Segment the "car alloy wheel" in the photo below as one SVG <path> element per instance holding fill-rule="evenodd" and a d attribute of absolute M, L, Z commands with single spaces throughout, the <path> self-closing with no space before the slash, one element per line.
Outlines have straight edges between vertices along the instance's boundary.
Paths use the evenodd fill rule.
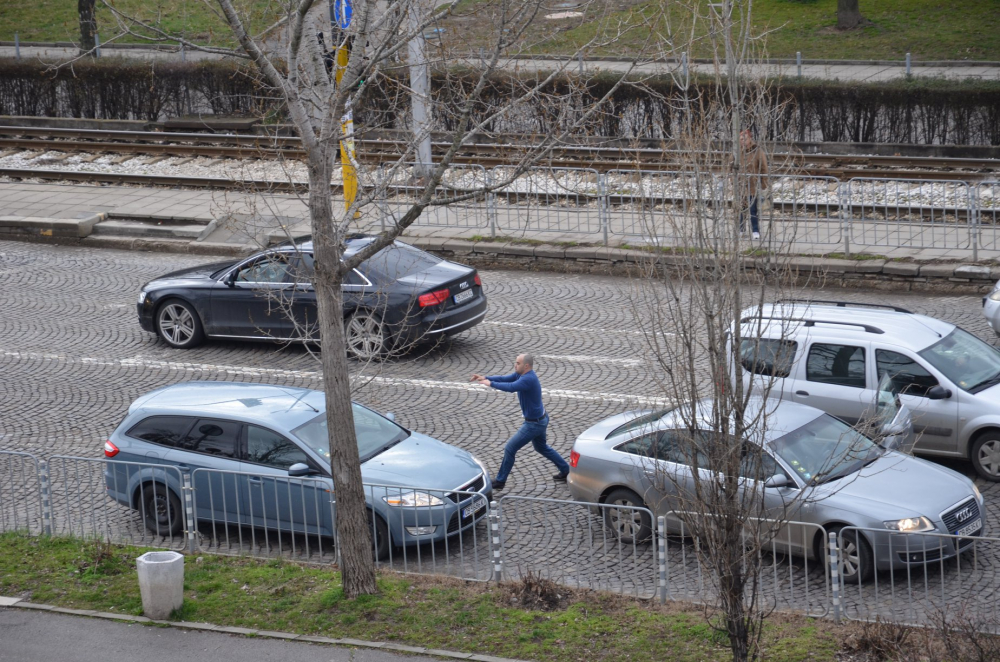
<path fill-rule="evenodd" d="M 606 526 L 610 529 L 615 539 L 626 544 L 631 544 L 648 540 L 651 534 L 651 519 L 647 511 L 634 509 L 645 507 L 640 498 L 629 490 L 619 489 L 609 494 L 605 502 L 609 506 L 604 509 Z"/>
<path fill-rule="evenodd" d="M 179 300 L 169 300 L 159 310 L 157 314 L 157 329 L 161 337 L 172 347 L 186 349 L 194 346 L 202 340 L 202 331 L 200 321 L 191 306 Z"/>
<path fill-rule="evenodd" d="M 868 542 L 856 531 L 849 531 L 845 533 L 840 530 L 837 530 L 840 547 L 839 554 L 839 568 L 842 579 L 846 583 L 862 583 L 869 580 L 873 570 L 873 556 Z"/>
<path fill-rule="evenodd" d="M 1000 436 L 994 433 L 989 433 L 980 437 L 973 446 L 972 453 L 972 462 L 978 474 L 992 481 L 1000 481 Z"/>
<path fill-rule="evenodd" d="M 373 360 L 381 354 L 385 345 L 384 327 L 380 320 L 370 313 L 364 312 L 357 312 L 349 317 L 345 325 L 345 340 L 348 352 L 351 357 L 362 361 Z"/>

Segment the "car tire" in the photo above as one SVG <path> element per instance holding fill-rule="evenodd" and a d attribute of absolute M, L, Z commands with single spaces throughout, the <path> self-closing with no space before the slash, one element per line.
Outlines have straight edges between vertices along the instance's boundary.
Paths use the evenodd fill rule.
<path fill-rule="evenodd" d="M 177 349 L 190 349 L 200 344 L 204 338 L 203 328 L 197 313 L 189 303 L 176 298 L 169 299 L 158 307 L 155 318 L 155 328 L 158 335 L 170 346 Z"/>
<path fill-rule="evenodd" d="M 173 536 L 180 532 L 183 522 L 183 513 L 179 499 L 173 491 L 161 483 L 148 483 L 141 490 L 143 523 L 150 532 L 160 536 Z"/>
<path fill-rule="evenodd" d="M 373 513 L 369 512 L 369 526 L 373 536 L 373 555 L 376 561 L 383 561 L 389 558 L 390 554 L 391 541 L 387 526 L 382 517 Z"/>
<path fill-rule="evenodd" d="M 371 361 L 381 356 L 386 346 L 386 336 L 385 327 L 381 319 L 368 311 L 356 311 L 345 318 L 345 343 L 349 357 L 361 361 Z"/>
<path fill-rule="evenodd" d="M 642 499 L 635 493 L 628 489 L 620 488 L 609 493 L 604 502 L 608 507 L 603 508 L 605 526 L 610 529 L 615 539 L 622 543 L 631 545 L 648 541 L 652 534 L 652 527 L 651 518 L 648 512 L 628 510 L 632 508 L 646 508 Z M 622 509 L 614 508 L 619 505 Z"/>
<path fill-rule="evenodd" d="M 1000 432 L 992 431 L 984 433 L 978 437 L 972 446 L 970 453 L 970 457 L 973 467 L 979 475 L 988 480 L 996 482 L 1000 481 Z"/>
<path fill-rule="evenodd" d="M 844 584 L 857 584 L 869 582 L 874 572 L 874 559 L 871 547 L 866 538 L 856 530 L 850 530 L 842 533 L 843 526 L 829 529 L 837 533 L 840 546 L 839 555 L 839 571 Z M 825 549 L 821 543 L 820 550 Z"/>

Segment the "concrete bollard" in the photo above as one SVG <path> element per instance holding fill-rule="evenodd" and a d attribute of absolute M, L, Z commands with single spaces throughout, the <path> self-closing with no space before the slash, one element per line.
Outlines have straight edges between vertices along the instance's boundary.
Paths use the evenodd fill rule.
<path fill-rule="evenodd" d="M 183 602 L 184 566 L 184 556 L 176 552 L 149 552 L 137 558 L 137 569 L 144 615 L 148 618 L 159 620 L 166 619 L 175 609 L 179 609 Z"/>

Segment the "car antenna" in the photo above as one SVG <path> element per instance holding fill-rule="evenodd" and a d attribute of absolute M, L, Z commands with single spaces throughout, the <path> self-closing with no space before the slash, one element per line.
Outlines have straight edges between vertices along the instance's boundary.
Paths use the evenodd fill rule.
<path fill-rule="evenodd" d="M 307 402 L 304 402 L 303 399 L 305 395 L 309 393 L 309 389 L 302 389 L 302 393 L 289 407 L 287 411 L 289 411 L 301 401 L 307 406 L 311 408 L 314 412 L 319 413 L 319 410 Z"/>

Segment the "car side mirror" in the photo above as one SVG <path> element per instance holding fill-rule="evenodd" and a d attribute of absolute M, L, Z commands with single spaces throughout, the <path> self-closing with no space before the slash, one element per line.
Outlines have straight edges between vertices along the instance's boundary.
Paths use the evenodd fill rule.
<path fill-rule="evenodd" d="M 295 463 L 288 468 L 288 475 L 291 477 L 303 477 L 313 475 L 317 472 L 305 463 Z"/>
<path fill-rule="evenodd" d="M 764 483 L 764 487 L 774 489 L 788 487 L 793 485 L 792 481 L 784 474 L 776 474 L 768 478 Z"/>
<path fill-rule="evenodd" d="M 237 272 L 234 270 L 225 277 L 224 283 L 229 287 L 235 287 L 235 284 L 237 276 Z"/>
<path fill-rule="evenodd" d="M 931 400 L 937 400 L 952 398 L 952 391 L 940 385 L 936 385 L 928 390 L 925 397 Z"/>

